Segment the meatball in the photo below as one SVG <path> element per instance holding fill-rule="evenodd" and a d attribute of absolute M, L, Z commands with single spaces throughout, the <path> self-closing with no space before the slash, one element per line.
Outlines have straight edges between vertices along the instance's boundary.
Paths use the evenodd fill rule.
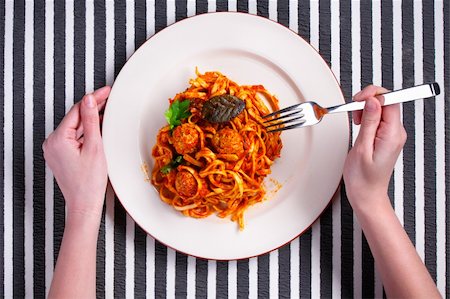
<path fill-rule="evenodd" d="M 218 153 L 225 154 L 235 154 L 240 155 L 243 153 L 244 149 L 242 136 L 237 132 L 227 127 L 220 130 L 214 135 L 212 139 L 212 143 Z"/>
<path fill-rule="evenodd" d="M 187 171 L 179 171 L 176 176 L 175 185 L 175 187 L 180 196 L 188 198 L 193 196 L 196 194 L 197 190 L 197 184 L 196 180 L 192 174 Z"/>
<path fill-rule="evenodd" d="M 172 142 L 175 149 L 178 153 L 182 155 L 192 153 L 196 151 L 198 146 L 199 140 L 199 134 L 193 125 L 189 124 L 183 124 L 176 127 L 173 131 L 172 138 Z"/>

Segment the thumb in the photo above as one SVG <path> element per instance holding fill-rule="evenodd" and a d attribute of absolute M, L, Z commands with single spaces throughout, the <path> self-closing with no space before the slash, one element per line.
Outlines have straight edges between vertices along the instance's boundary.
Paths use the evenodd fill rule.
<path fill-rule="evenodd" d="M 99 113 L 97 107 L 97 103 L 93 95 L 89 94 L 84 97 L 80 106 L 80 111 L 81 121 L 83 125 L 84 135 L 84 140 L 83 147 L 86 147 L 88 149 L 97 144 L 101 138 L 99 119 Z"/>
<path fill-rule="evenodd" d="M 366 101 L 364 109 L 362 114 L 361 121 L 361 126 L 359 134 L 355 143 L 359 143 L 365 147 L 373 148 L 375 138 L 381 118 L 381 106 L 378 100 L 373 97 L 369 97 Z"/>

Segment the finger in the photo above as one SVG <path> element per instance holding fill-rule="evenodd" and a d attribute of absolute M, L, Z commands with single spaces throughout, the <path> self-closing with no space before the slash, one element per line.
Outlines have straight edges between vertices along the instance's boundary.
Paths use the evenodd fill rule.
<path fill-rule="evenodd" d="M 83 148 L 89 149 L 95 147 L 101 140 L 100 128 L 99 121 L 99 113 L 97 107 L 97 103 L 93 95 L 86 95 L 81 103 L 80 108 L 80 112 L 83 129 L 84 144 Z"/>
<path fill-rule="evenodd" d="M 363 101 L 370 97 L 373 97 L 380 94 L 386 93 L 388 90 L 382 87 L 374 85 L 370 85 L 368 86 L 367 86 L 362 90 L 356 94 L 355 95 L 353 98 L 354 101 Z"/>
<path fill-rule="evenodd" d="M 353 121 L 355 125 L 360 125 L 361 123 L 361 121 L 362 111 L 358 110 L 360 111 L 356 110 L 358 111 L 353 111 L 352 114 Z"/>
<path fill-rule="evenodd" d="M 381 106 L 378 100 L 372 97 L 366 99 L 366 103 L 362 114 L 361 123 L 361 127 L 356 141 L 355 142 L 364 147 L 368 150 L 373 150 L 374 142 L 378 128 L 381 118 Z"/>
<path fill-rule="evenodd" d="M 63 130 L 68 129 L 76 129 L 77 131 L 81 131 L 82 135 L 83 129 L 81 124 L 80 115 L 80 103 L 86 98 L 86 94 L 81 101 L 72 106 L 72 107 L 66 115 L 61 122 L 58 127 Z M 102 111 L 104 108 L 111 89 L 110 86 L 105 86 L 99 89 L 98 89 L 93 92 L 94 97 L 97 103 L 98 111 Z"/>
<path fill-rule="evenodd" d="M 392 124 L 399 124 L 401 123 L 401 119 L 400 104 L 393 104 L 395 105 L 384 106 L 382 110 L 382 120 L 387 123 Z"/>
<path fill-rule="evenodd" d="M 94 91 L 93 94 L 98 106 L 98 110 L 100 111 L 105 107 L 107 99 L 110 93 L 111 89 L 111 87 L 109 86 L 105 86 L 101 88 Z"/>

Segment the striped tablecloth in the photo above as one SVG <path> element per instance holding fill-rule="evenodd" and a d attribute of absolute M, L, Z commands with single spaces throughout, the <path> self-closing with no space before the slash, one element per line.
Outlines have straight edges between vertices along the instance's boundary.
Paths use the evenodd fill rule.
<path fill-rule="evenodd" d="M 0 189 L 2 201 L 0 205 L 0 297 L 44 297 L 48 291 L 64 228 L 64 201 L 51 173 L 44 163 L 41 146 L 44 139 L 59 123 L 67 110 L 87 92 L 112 82 L 126 60 L 146 39 L 172 23 L 192 15 L 215 11 L 241 11 L 270 18 L 292 29 L 312 44 L 330 65 L 341 85 L 347 99 L 366 85 L 372 83 L 394 89 L 432 81 L 439 82 L 444 92 L 434 100 L 403 104 L 403 119 L 408 135 L 408 140 L 396 166 L 389 191 L 396 213 L 424 261 L 443 296 L 450 298 L 450 159 L 450 2 L 446 0 L 424 1 L 387 0 L 383 1 L 238 1 L 139 1 L 89 1 L 0 0 L 0 152 L 3 163 L 0 172 Z M 195 297 L 294 297 L 383 297 L 383 288 L 366 241 L 347 201 L 344 186 L 321 218 L 303 235 L 280 249 L 265 255 L 246 260 L 225 262 L 197 259 L 167 248 L 144 233 L 126 214 L 109 187 L 98 245 L 97 278 L 97 297 Z M 353 127 L 353 139 L 357 130 Z"/>

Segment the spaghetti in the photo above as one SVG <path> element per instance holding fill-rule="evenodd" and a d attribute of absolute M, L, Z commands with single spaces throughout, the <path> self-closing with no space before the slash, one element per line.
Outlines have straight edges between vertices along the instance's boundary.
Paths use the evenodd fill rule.
<path fill-rule="evenodd" d="M 190 87 L 170 100 L 170 117 L 174 118 L 175 105 L 186 105 L 185 118 L 179 120 L 179 125 L 167 125 L 160 129 L 152 152 L 155 162 L 150 182 L 158 189 L 162 200 L 187 216 L 201 218 L 214 214 L 222 218 L 229 217 L 238 223 L 240 229 L 244 229 L 244 213 L 248 207 L 263 200 L 266 193 L 262 183 L 264 178 L 271 172 L 270 167 L 280 155 L 282 144 L 279 133 L 268 133 L 262 123 L 262 116 L 270 113 L 262 98 L 267 100 L 273 110 L 278 110 L 278 100 L 261 85 L 249 86 L 241 86 L 230 80 L 219 72 L 208 72 L 201 74 L 197 72 L 197 77 L 190 80 Z M 242 112 L 230 121 L 219 123 L 208 122 L 202 115 L 203 104 L 211 98 L 223 95 L 232 95 L 246 102 Z"/>

